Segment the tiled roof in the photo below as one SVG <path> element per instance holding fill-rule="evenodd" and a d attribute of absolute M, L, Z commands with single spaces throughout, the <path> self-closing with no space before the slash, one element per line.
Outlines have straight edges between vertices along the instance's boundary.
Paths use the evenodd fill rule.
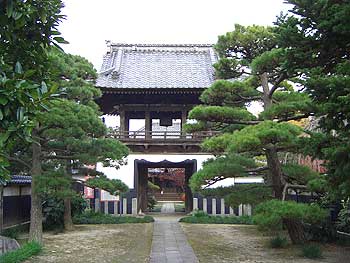
<path fill-rule="evenodd" d="M 184 44 L 180 45 L 168 44 L 109 44 L 110 50 L 103 58 L 103 64 L 96 84 L 98 87 L 115 88 L 207 88 L 214 82 L 214 70 L 212 65 L 217 61 L 217 56 L 215 53 L 212 45 L 202 44 Z"/>
<path fill-rule="evenodd" d="M 30 185 L 32 180 L 31 176 L 17 175 L 11 175 L 10 178 L 10 180 L 6 180 L 0 179 L 0 185 L 6 186 L 9 185 Z"/>
<path fill-rule="evenodd" d="M 31 184 L 31 176 L 16 175 L 12 175 L 9 184 Z"/>

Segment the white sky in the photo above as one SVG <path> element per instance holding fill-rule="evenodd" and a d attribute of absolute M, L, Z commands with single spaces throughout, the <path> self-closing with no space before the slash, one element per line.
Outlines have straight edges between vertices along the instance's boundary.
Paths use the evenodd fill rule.
<path fill-rule="evenodd" d="M 63 0 L 66 6 L 62 11 L 67 17 L 59 28 L 62 35 L 70 44 L 62 46 L 66 52 L 85 57 L 94 64 L 98 71 L 102 62 L 102 58 L 107 49 L 105 39 L 113 42 L 140 43 L 216 43 L 218 36 L 234 29 L 234 24 L 250 25 L 254 24 L 263 25 L 272 25 L 277 15 L 282 11 L 287 11 L 289 7 L 280 0 L 218 0 L 214 1 L 204 0 L 91 0 Z M 133 159 L 145 159 L 153 161 L 159 161 L 166 159 L 173 161 L 182 161 L 188 158 L 197 158 L 199 169 L 202 162 L 210 156 L 156 155 L 129 155 L 129 164 L 117 171 L 110 168 L 98 168 L 112 178 L 120 178 L 131 187 L 133 186 Z"/>
<path fill-rule="evenodd" d="M 219 0 L 213 1 L 203 0 L 88 0 L 63 0 L 66 6 L 62 12 L 68 17 L 59 27 L 63 37 L 71 43 L 63 46 L 66 52 L 85 57 L 93 63 L 98 71 L 102 62 L 102 57 L 106 50 L 105 39 L 114 42 L 139 43 L 216 43 L 217 36 L 233 30 L 235 24 L 249 25 L 253 24 L 266 25 L 272 25 L 277 15 L 282 11 L 288 10 L 288 5 L 284 4 L 282 0 Z"/>

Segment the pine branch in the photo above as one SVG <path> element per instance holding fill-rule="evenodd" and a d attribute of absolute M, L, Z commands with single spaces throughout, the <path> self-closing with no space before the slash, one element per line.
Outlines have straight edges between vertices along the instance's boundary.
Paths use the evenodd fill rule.
<path fill-rule="evenodd" d="M 202 189 L 205 189 L 214 184 L 224 179 L 225 179 L 227 178 L 223 176 L 219 176 L 221 177 L 218 177 L 214 179 L 210 180 L 211 181 L 207 183 L 207 185 Z"/>
<path fill-rule="evenodd" d="M 45 159 L 55 159 L 68 160 L 72 160 L 76 159 L 76 156 L 67 156 L 55 155 L 52 155 L 43 157 Z"/>
<path fill-rule="evenodd" d="M 21 164 L 29 169 L 33 168 L 31 166 L 31 165 L 24 161 L 24 160 L 14 157 L 6 156 L 5 154 L 5 156 L 9 161 L 13 161 Z"/>
<path fill-rule="evenodd" d="M 278 120 L 278 122 L 284 122 L 294 120 L 298 120 L 306 118 L 310 116 L 312 116 L 315 114 L 311 113 L 305 113 L 305 114 L 293 116 L 292 117 L 288 117 L 281 119 Z"/>
<path fill-rule="evenodd" d="M 232 177 L 228 177 L 220 176 L 218 177 L 217 177 L 213 179 L 208 182 L 207 181 L 207 185 L 202 189 L 205 189 L 218 182 L 225 179 L 230 178 Z M 251 173 L 257 173 L 263 171 L 268 170 L 268 169 L 267 165 L 266 167 L 260 167 L 253 169 L 247 170 L 244 172 Z"/>
<path fill-rule="evenodd" d="M 269 98 L 272 98 L 274 92 L 279 88 L 279 84 L 286 79 L 287 75 L 284 73 L 282 73 L 276 81 L 275 83 L 269 92 Z"/>
<path fill-rule="evenodd" d="M 254 169 L 246 170 L 247 173 L 257 173 L 268 170 L 269 168 L 266 166 L 262 167 L 259 167 Z"/>

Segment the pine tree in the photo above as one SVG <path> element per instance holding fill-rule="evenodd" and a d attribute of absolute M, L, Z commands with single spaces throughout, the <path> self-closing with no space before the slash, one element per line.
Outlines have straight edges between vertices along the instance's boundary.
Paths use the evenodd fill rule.
<path fill-rule="evenodd" d="M 300 183 L 308 177 L 311 179 L 317 176 L 308 169 L 300 169 L 298 165 L 282 164 L 279 157 L 280 153 L 297 151 L 299 137 L 303 134 L 303 130 L 289 121 L 299 120 L 313 114 L 313 106 L 307 94 L 295 90 L 291 84 L 298 75 L 296 68 L 285 66 L 285 49 L 279 48 L 275 28 L 258 26 L 245 26 L 236 25 L 234 31 L 219 37 L 216 49 L 220 56 L 220 60 L 215 66 L 218 76 L 230 80 L 218 80 L 209 88 L 203 92 L 200 99 L 204 104 L 194 108 L 188 116 L 192 119 L 198 120 L 196 124 L 186 126 L 191 131 L 211 129 L 221 131 L 223 134 L 207 140 L 202 145 L 205 150 L 214 153 L 217 157 L 204 164 L 203 169 L 193 175 L 190 182 L 193 190 L 199 190 L 225 178 L 258 175 L 264 176 L 265 185 L 254 185 L 250 190 L 251 194 L 260 195 L 253 189 L 270 187 L 273 195 L 266 195 L 267 199 L 272 197 L 281 200 L 285 199 L 287 187 L 298 187 L 305 188 Z M 305 241 L 300 220 L 292 218 L 293 220 L 284 220 L 286 227 L 290 230 L 291 238 L 294 243 L 301 243 Z M 258 117 L 249 112 L 248 107 L 251 103 L 257 101 L 261 103 L 263 110 Z"/>
<path fill-rule="evenodd" d="M 299 0 L 295 1 L 286 1 L 293 5 L 290 13 L 280 16 L 277 22 L 281 47 L 287 47 L 287 61 L 288 65 L 298 64 L 299 70 L 303 75 L 305 82 L 305 90 L 311 97 L 314 104 L 318 106 L 316 112 L 318 128 L 321 133 L 313 133 L 309 140 L 305 143 L 307 152 L 314 157 L 326 160 L 328 182 L 331 187 L 333 199 L 346 199 L 350 197 L 350 160 L 349 156 L 350 146 L 349 136 L 350 104 L 349 90 L 350 84 L 349 42 L 350 34 L 349 26 L 350 22 L 350 1 L 338 1 L 334 0 L 326 1 L 312 1 Z"/>
<path fill-rule="evenodd" d="M 51 63 L 52 67 L 50 78 L 52 82 L 58 84 L 64 95 L 60 98 L 54 101 L 49 111 L 41 113 L 38 117 L 41 127 L 39 134 L 41 142 L 43 160 L 47 162 L 54 159 L 56 167 L 58 162 L 60 167 L 64 167 L 65 175 L 71 182 L 72 174 L 72 170 L 80 170 L 88 164 L 94 164 L 101 162 L 105 165 L 117 168 L 125 162 L 124 158 L 128 155 L 128 148 L 115 139 L 106 138 L 107 133 L 107 129 L 100 117 L 100 113 L 97 105 L 93 100 L 101 95 L 101 91 L 94 87 L 94 81 L 96 77 L 96 73 L 91 63 L 82 57 L 66 54 L 57 50 L 51 53 Z M 71 193 L 67 192 L 64 201 L 65 206 L 64 225 L 66 230 L 71 230 L 73 226 L 71 215 Z"/>

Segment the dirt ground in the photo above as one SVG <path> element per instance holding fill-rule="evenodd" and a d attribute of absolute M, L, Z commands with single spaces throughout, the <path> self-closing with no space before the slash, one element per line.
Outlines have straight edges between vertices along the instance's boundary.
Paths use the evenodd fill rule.
<path fill-rule="evenodd" d="M 268 242 L 271 237 L 265 236 L 261 233 L 257 231 L 255 226 L 239 225 L 216 225 L 194 224 L 188 224 L 182 223 L 181 225 L 187 236 L 189 242 L 193 248 L 198 258 L 201 263 L 210 263 L 214 262 L 219 263 L 268 263 L 313 263 L 317 262 L 338 263 L 343 263 L 350 262 L 350 248 L 329 245 L 323 246 L 323 258 L 315 260 L 306 259 L 301 257 L 300 248 L 290 245 L 286 248 L 280 249 L 273 249 L 268 247 Z"/>
<path fill-rule="evenodd" d="M 89 263 L 95 262 L 102 263 L 132 262 L 137 263 L 148 262 L 151 247 L 153 228 L 153 224 L 148 223 L 146 224 L 131 224 L 109 225 L 78 225 L 74 231 L 55 235 L 53 234 L 45 234 L 44 237 L 45 246 L 43 252 L 38 256 L 33 258 L 25 263 Z"/>

